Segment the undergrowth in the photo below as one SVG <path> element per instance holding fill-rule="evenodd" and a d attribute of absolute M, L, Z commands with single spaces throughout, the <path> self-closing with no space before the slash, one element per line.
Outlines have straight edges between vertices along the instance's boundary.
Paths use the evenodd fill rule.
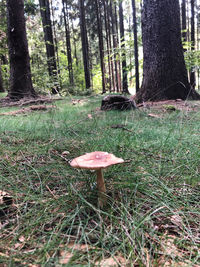
<path fill-rule="evenodd" d="M 200 126 L 200 112 L 167 112 L 157 111 L 160 117 L 148 117 L 149 110 L 141 109 L 123 112 L 114 111 L 102 112 L 99 109 L 101 97 L 80 98 L 74 100 L 68 99 L 56 102 L 56 107 L 46 112 L 40 111 L 14 116 L 0 116 L 0 266 L 200 266 L 199 250 L 200 246 L 200 187 L 199 172 L 200 144 L 199 140 Z M 102 209 L 98 209 L 95 176 L 91 171 L 71 169 L 69 163 L 73 158 L 92 151 L 107 151 L 125 160 L 124 164 L 111 167 L 105 171 L 108 205 Z"/>

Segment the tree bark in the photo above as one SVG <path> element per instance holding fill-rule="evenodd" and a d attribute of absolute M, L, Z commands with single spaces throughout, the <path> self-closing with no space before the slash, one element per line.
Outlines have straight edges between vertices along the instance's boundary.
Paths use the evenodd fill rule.
<path fill-rule="evenodd" d="M 50 12 L 49 0 L 39 0 L 40 8 L 41 15 L 43 28 L 45 44 L 46 46 L 47 61 L 49 76 L 52 77 L 53 77 L 54 83 L 54 85 L 52 89 L 52 93 L 54 94 L 58 93 L 59 89 L 57 83 L 57 67 L 55 54 L 55 50 L 53 36 L 51 19 Z"/>
<path fill-rule="evenodd" d="M 98 0 L 95 0 L 96 10 L 97 23 L 98 31 L 99 44 L 100 60 L 101 67 L 102 79 L 102 92 L 103 94 L 106 93 L 106 89 L 105 72 L 104 55 L 104 48 L 103 39 L 102 24 L 100 12 L 100 8 L 99 5 Z"/>
<path fill-rule="evenodd" d="M 120 34 L 119 31 L 119 24 L 118 26 L 119 22 L 118 17 L 117 7 L 117 3 L 114 3 L 114 16 L 116 28 L 116 34 L 117 50 L 117 63 L 118 73 L 117 77 L 119 86 L 119 92 L 122 92 L 121 76 L 121 64 L 120 59 L 119 46 L 120 48 L 119 41 L 119 37 L 120 39 L 119 34 Z"/>
<path fill-rule="evenodd" d="M 145 0 L 143 2 L 142 23 L 143 55 L 143 79 L 142 86 L 136 96 L 136 100 L 139 102 L 152 100 L 151 101 L 171 99 L 186 99 L 189 97 L 192 99 L 200 99 L 200 95 L 195 92 L 191 87 L 188 81 L 187 73 L 184 60 L 183 49 L 181 39 L 180 16 L 179 0 L 161 0 L 157 1 Z"/>
<path fill-rule="evenodd" d="M 137 26 L 136 11 L 135 0 L 132 0 L 133 19 L 133 24 L 134 40 L 134 49 L 135 65 L 135 74 L 136 88 L 136 92 L 140 91 L 139 90 L 139 68 L 138 51 L 138 45 L 137 30 Z"/>
<path fill-rule="evenodd" d="M 123 10 L 122 1 L 120 1 L 119 4 L 119 11 L 120 29 L 121 46 L 122 54 L 121 52 L 122 62 L 122 69 L 123 87 L 123 93 L 128 94 L 129 94 L 128 87 L 127 73 L 126 58 L 125 38 L 124 31 L 124 19 Z"/>
<path fill-rule="evenodd" d="M 69 21 L 68 15 L 66 14 L 67 8 L 67 3 L 66 1 L 62 0 L 63 8 L 64 22 L 65 26 L 66 42 L 67 51 L 68 67 L 69 77 L 70 85 L 72 86 L 74 83 L 73 70 L 72 61 L 71 44 L 70 36 Z M 66 6 L 65 7 L 65 2 L 66 2 Z"/>
<path fill-rule="evenodd" d="M 8 46 L 9 50 L 10 72 L 10 86 L 8 95 L 10 99 L 18 100 L 25 97 L 35 97 L 36 95 L 32 83 L 31 77 L 30 60 L 28 48 L 28 43 L 26 34 L 26 30 L 24 12 L 24 0 L 7 0 L 7 22 Z"/>
<path fill-rule="evenodd" d="M 106 39 L 107 50 L 108 70 L 109 75 L 108 80 L 109 80 L 108 84 L 109 88 L 109 92 L 111 92 L 112 82 L 111 67 L 110 50 L 109 40 L 108 23 L 107 8 L 107 4 L 105 0 L 103 0 L 104 14 L 104 23 L 105 25 Z"/>
<path fill-rule="evenodd" d="M 1 64 L 0 66 L 0 92 L 4 92 L 5 90 L 4 89 L 3 82 L 1 68 Z"/>
<path fill-rule="evenodd" d="M 181 8 L 182 14 L 181 19 L 182 17 L 182 34 L 183 42 L 186 42 L 187 40 L 187 35 L 186 20 L 186 0 L 182 0 Z"/>
<path fill-rule="evenodd" d="M 52 30 L 54 38 L 53 37 L 54 42 L 56 59 L 57 64 L 56 62 L 57 67 L 56 65 L 57 71 L 57 75 L 56 80 L 60 81 L 59 82 L 59 86 L 58 89 L 59 91 L 62 87 L 62 80 L 60 76 L 60 64 L 58 48 L 58 40 L 56 30 L 55 13 L 55 8 L 53 6 L 52 0 L 50 0 L 50 5 L 52 17 Z"/>
<path fill-rule="evenodd" d="M 111 87 L 111 91 L 114 92 L 116 91 L 116 84 L 114 70 L 114 53 L 112 44 L 111 35 L 111 27 L 112 21 L 111 23 L 110 9 L 110 5 L 108 0 L 105 0 L 107 13 L 108 30 L 108 38 L 110 50 L 110 55 L 111 71 L 112 82 Z"/>
<path fill-rule="evenodd" d="M 82 45 L 83 61 L 84 65 L 85 79 L 85 84 L 87 89 L 91 87 L 90 72 L 89 55 L 89 51 L 88 42 L 86 26 L 85 15 L 85 11 L 84 0 L 79 0 L 79 5 L 80 19 L 81 37 Z"/>
<path fill-rule="evenodd" d="M 120 91 L 119 76 L 117 57 L 117 35 L 116 26 L 116 22 L 114 18 L 114 9 L 113 5 L 116 3 L 113 4 L 112 0 L 110 2 L 110 9 L 111 25 L 112 31 L 113 47 L 114 60 L 115 72 L 115 83 L 116 87 L 115 91 L 118 92 Z"/>
<path fill-rule="evenodd" d="M 191 0 L 191 50 L 194 51 L 195 49 L 195 15 L 194 8 L 195 0 Z M 190 74 L 190 85 L 193 87 L 191 88 L 195 88 L 196 83 L 195 78 L 195 70 L 192 68 L 191 67 Z"/>

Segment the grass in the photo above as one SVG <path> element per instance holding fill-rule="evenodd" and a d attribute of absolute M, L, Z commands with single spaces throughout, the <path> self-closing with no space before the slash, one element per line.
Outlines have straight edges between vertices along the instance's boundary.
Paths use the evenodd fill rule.
<path fill-rule="evenodd" d="M 33 112 L 27 115 L 7 116 L 0 116 L 0 189 L 8 194 L 6 204 L 0 198 L 0 265 L 5 266 L 140 266 L 200 266 L 199 250 L 200 246 L 200 169 L 199 165 L 200 151 L 199 135 L 200 131 L 200 111 L 192 112 L 180 111 L 168 112 L 156 111 L 162 117 L 158 118 L 148 117 L 149 110 L 138 110 L 123 112 L 113 111 L 101 112 L 97 109 L 100 105 L 101 96 L 83 98 L 73 106 L 71 99 L 56 102 L 56 108 L 46 112 Z M 94 150 L 108 151 L 125 160 L 124 164 L 111 167 L 105 171 L 105 178 L 108 191 L 108 205 L 103 209 L 98 209 L 95 176 L 91 171 L 71 169 L 69 161 L 75 157 Z M 112 127 L 117 125 L 124 125 L 124 128 Z M 0 113 L 10 109 L 1 109 Z"/>

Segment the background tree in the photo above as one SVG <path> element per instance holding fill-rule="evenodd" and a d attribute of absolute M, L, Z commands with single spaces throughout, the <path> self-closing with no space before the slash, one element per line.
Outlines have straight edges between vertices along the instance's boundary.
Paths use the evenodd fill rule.
<path fill-rule="evenodd" d="M 157 1 L 143 0 L 142 25 L 143 53 L 143 80 L 141 88 L 136 97 L 139 102 L 153 100 L 177 99 L 178 98 L 185 99 L 189 97 L 195 99 L 200 99 L 200 97 L 191 87 L 188 81 L 187 73 L 184 60 L 182 43 L 181 42 L 180 16 L 179 1 L 169 0 L 161 0 Z"/>
<path fill-rule="evenodd" d="M 187 35 L 186 20 L 186 0 L 182 0 L 181 7 L 181 11 L 182 17 L 181 15 L 182 27 L 182 37 L 184 42 L 188 41 L 187 40 Z"/>
<path fill-rule="evenodd" d="M 191 50 L 194 51 L 195 49 L 195 0 L 191 0 Z M 190 73 L 190 83 L 193 88 L 195 88 L 195 69 L 191 68 Z"/>
<path fill-rule="evenodd" d="M 103 36 L 102 27 L 101 12 L 98 0 L 95 0 L 96 10 L 97 23 L 98 31 L 99 46 L 100 60 L 101 67 L 102 79 L 102 93 L 105 93 L 106 91 L 106 87 L 105 72 L 104 55 L 104 49 Z"/>
<path fill-rule="evenodd" d="M 132 0 L 133 19 L 133 24 L 134 40 L 134 49 L 135 65 L 135 74 L 136 92 L 140 91 L 139 90 L 139 63 L 138 56 L 139 58 L 138 51 L 138 45 L 137 30 L 137 26 L 136 9 L 135 0 Z"/>
<path fill-rule="evenodd" d="M 1 68 L 1 64 L 0 66 L 0 92 L 4 92 L 5 91 L 3 85 L 2 73 Z"/>
<path fill-rule="evenodd" d="M 65 27 L 66 43 L 67 51 L 68 67 L 69 77 L 70 85 L 72 85 L 74 84 L 73 69 L 72 59 L 71 42 L 70 33 L 69 22 L 69 18 L 68 9 L 67 0 L 62 0 L 63 9 L 64 23 Z"/>
<path fill-rule="evenodd" d="M 123 90 L 122 92 L 127 94 L 128 92 L 129 94 L 128 87 L 127 73 L 126 56 L 125 38 L 124 29 L 124 20 L 123 9 L 122 2 L 124 1 L 120 1 L 119 4 L 119 11 L 120 29 L 121 47 L 121 54 L 122 60 L 121 58 L 122 64 L 122 73 L 123 83 L 122 81 L 123 86 Z"/>
<path fill-rule="evenodd" d="M 54 85 L 52 89 L 52 93 L 55 94 L 59 91 L 58 83 L 57 78 L 57 67 L 55 53 L 55 49 L 53 37 L 52 26 L 50 11 L 49 0 L 39 0 L 40 8 L 41 15 L 43 28 L 45 43 L 46 47 L 46 51 L 48 68 L 49 73 L 50 77 L 52 77 L 54 81 Z"/>
<path fill-rule="evenodd" d="M 26 30 L 24 12 L 24 1 L 22 0 L 14 1 L 16 0 L 7 0 L 7 22 L 8 24 L 7 28 L 8 42 L 9 51 L 10 73 L 10 85 L 9 92 L 8 96 L 12 99 L 16 99 L 17 100 L 24 97 L 35 97 L 36 95 L 32 85 L 30 65 L 30 61 L 28 48 L 28 44 L 26 34 Z"/>
<path fill-rule="evenodd" d="M 82 45 L 83 61 L 84 65 L 85 81 L 86 88 L 88 88 L 89 89 L 91 85 L 90 75 L 89 58 L 89 51 L 88 42 L 86 26 L 85 15 L 85 9 L 84 0 L 79 0 L 79 4 L 80 20 L 81 37 Z"/>

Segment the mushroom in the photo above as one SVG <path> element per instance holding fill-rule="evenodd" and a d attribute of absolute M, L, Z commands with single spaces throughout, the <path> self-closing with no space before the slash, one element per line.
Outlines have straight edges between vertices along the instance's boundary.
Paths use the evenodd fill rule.
<path fill-rule="evenodd" d="M 114 156 L 114 155 L 107 152 L 98 151 L 94 151 L 96 152 L 87 153 L 83 155 L 72 160 L 70 164 L 73 168 L 87 169 L 91 170 L 95 170 L 97 174 L 97 186 L 99 198 L 98 201 L 100 207 L 103 207 L 106 203 L 106 197 L 105 192 L 106 194 L 106 189 L 102 170 L 112 165 L 122 163 L 125 161 L 121 158 L 118 158 Z"/>

